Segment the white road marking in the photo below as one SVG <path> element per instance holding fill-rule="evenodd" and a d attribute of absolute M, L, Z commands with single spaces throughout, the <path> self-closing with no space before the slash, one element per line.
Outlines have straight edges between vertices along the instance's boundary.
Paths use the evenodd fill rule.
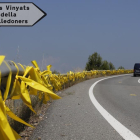
<path fill-rule="evenodd" d="M 139 78 L 138 83 L 140 83 L 140 79 Z"/>
<path fill-rule="evenodd" d="M 93 90 L 96 84 L 103 80 L 116 77 L 128 75 L 129 74 L 125 74 L 125 75 L 112 76 L 107 78 L 104 78 L 95 82 L 90 88 L 89 91 L 89 95 L 92 102 L 96 108 L 101 114 L 108 122 L 125 140 L 140 140 L 140 138 L 137 136 L 123 125 L 118 121 L 110 114 L 101 106 L 94 96 Z"/>

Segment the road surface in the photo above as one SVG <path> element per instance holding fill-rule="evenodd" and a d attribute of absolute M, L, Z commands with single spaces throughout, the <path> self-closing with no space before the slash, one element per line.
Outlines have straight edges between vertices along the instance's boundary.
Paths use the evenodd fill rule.
<path fill-rule="evenodd" d="M 44 118 L 36 128 L 33 133 L 29 140 L 34 140 L 41 136 L 41 140 L 122 140 L 126 139 L 129 140 L 131 133 L 134 137 L 130 140 L 140 140 L 140 84 L 138 81 L 140 77 L 134 77 L 130 74 L 111 78 L 100 81 L 99 80 L 109 77 L 104 77 L 96 78 L 82 82 L 71 87 L 60 93 L 59 93 L 62 97 L 62 99 L 53 102 L 47 111 Z M 100 105 L 110 114 L 106 116 L 108 117 L 110 115 L 122 125 L 127 129 L 122 128 L 113 120 L 111 125 L 104 116 L 104 112 L 99 112 L 98 109 L 90 97 L 89 90 L 93 84 L 98 81 L 99 81 L 92 90 L 92 94 Z M 115 125 L 121 130 L 122 134 L 119 133 L 117 129 L 113 126 Z M 129 131 L 125 135 L 125 130 Z"/>

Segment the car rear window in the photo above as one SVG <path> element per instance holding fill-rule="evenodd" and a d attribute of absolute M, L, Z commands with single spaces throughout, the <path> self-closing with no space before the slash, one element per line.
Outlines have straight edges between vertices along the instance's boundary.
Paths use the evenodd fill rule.
<path fill-rule="evenodd" d="M 139 69 L 140 68 L 140 64 L 135 64 L 134 69 Z"/>

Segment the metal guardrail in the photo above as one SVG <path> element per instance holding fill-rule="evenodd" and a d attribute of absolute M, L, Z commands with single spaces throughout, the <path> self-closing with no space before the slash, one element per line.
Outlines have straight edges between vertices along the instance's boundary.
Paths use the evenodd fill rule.
<path fill-rule="evenodd" d="M 10 87 L 9 94 L 11 92 L 11 88 L 12 88 L 14 80 L 18 70 L 17 69 L 15 66 L 15 65 L 12 61 L 8 60 L 5 60 L 5 62 L 4 60 L 0 66 L 1 76 L 1 83 L 0 87 L 2 94 L 3 95 L 5 91 L 6 87 L 7 79 L 10 72 L 11 70 L 12 74 L 12 79 Z M 20 65 L 21 64 L 16 63 L 17 67 L 18 65 L 19 71 L 18 75 L 22 76 L 24 74 L 24 70 L 23 69 Z M 9 65 L 10 69 L 8 67 Z M 23 67 L 25 68 L 24 65 Z"/>
<path fill-rule="evenodd" d="M 14 63 L 12 61 L 8 60 L 4 61 L 2 61 L 4 62 L 0 65 L 1 77 L 5 77 L 8 76 L 10 71 L 6 64 L 7 63 L 11 69 L 12 73 L 12 75 L 16 75 L 17 73 L 17 68 L 16 68 Z M 24 71 L 22 67 L 17 63 L 16 63 L 19 69 L 19 75 L 23 75 L 24 73 Z M 5 64 L 5 62 L 6 62 L 6 63 Z"/>
<path fill-rule="evenodd" d="M 17 73 L 17 68 L 16 68 L 14 63 L 13 62 L 9 60 L 6 60 L 0 65 L 1 77 L 7 77 L 8 76 L 10 71 L 6 64 L 5 65 L 5 61 L 9 66 L 12 72 L 12 75 L 16 75 Z M 19 63 L 16 63 L 17 67 L 18 65 L 19 71 L 18 75 L 22 76 L 24 74 L 24 70 L 23 69 Z M 67 73 L 63 73 L 65 74 L 60 74 L 61 75 L 67 75 Z M 106 70 L 97 70 L 99 71 L 108 71 Z M 92 71 L 86 71 L 84 72 L 89 72 L 89 73 Z M 74 72 L 74 74 L 78 73 L 79 72 Z M 95 71 L 96 71 L 96 70 L 92 70 Z M 112 71 L 114 70 L 109 70 Z M 59 75 L 59 74 L 55 74 L 58 75 Z M 127 70 L 126 68 L 125 70 Z"/>
<path fill-rule="evenodd" d="M 92 70 L 93 71 L 98 71 L 102 72 L 103 71 L 107 72 L 108 70 Z M 67 73 L 63 73 L 65 74 L 54 74 L 56 75 L 60 75 L 67 76 Z M 84 72 L 91 73 L 91 71 L 90 71 L 86 71 Z M 75 74 L 80 73 L 78 72 L 72 72 Z M 113 70 L 109 70 L 110 71 L 115 71 Z M 123 70 L 127 70 L 129 69 L 125 69 Z M 48 76 L 47 74 L 46 76 Z"/>
<path fill-rule="evenodd" d="M 12 79 L 9 92 L 10 93 L 12 88 L 15 77 L 17 73 L 17 69 L 15 65 L 12 61 L 8 60 L 5 60 L 5 62 L 4 60 L 0 66 L 1 76 L 1 83 L 0 87 L 2 94 L 3 95 L 6 88 L 7 79 L 10 72 L 11 69 L 12 75 Z M 23 76 L 24 72 L 24 70 L 19 63 L 16 63 L 16 66 L 17 64 L 19 70 L 18 74 L 19 76 Z M 67 76 L 67 73 L 63 73 L 65 74 L 55 74 L 58 75 Z M 105 71 L 105 72 L 108 70 L 97 70 L 99 71 Z M 84 71 L 89 73 L 92 71 Z M 74 72 L 74 74 L 78 73 L 80 72 Z M 24 65 L 23 67 L 26 69 L 26 68 Z M 8 67 L 9 65 L 10 69 Z M 95 71 L 96 71 L 96 70 L 92 70 Z M 111 71 L 113 71 L 112 69 Z M 46 76 L 48 76 L 47 74 Z M 8 97 L 9 99 L 9 96 Z"/>

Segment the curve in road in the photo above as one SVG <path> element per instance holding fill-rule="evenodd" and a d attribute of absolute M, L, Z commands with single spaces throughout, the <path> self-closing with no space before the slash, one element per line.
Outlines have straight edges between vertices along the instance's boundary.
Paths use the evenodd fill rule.
<path fill-rule="evenodd" d="M 90 87 L 89 92 L 89 96 L 92 102 L 96 108 L 107 121 L 125 140 L 140 140 L 140 138 L 137 136 L 131 131 L 122 124 L 112 116 L 109 112 L 104 109 L 96 99 L 94 95 L 94 89 L 97 84 L 98 83 L 104 80 L 106 80 L 112 78 L 123 76 L 125 75 L 119 75 L 117 76 L 113 76 L 101 79 L 97 81 Z M 121 83 L 123 82 L 118 82 Z M 104 92 L 105 94 L 105 91 Z"/>

